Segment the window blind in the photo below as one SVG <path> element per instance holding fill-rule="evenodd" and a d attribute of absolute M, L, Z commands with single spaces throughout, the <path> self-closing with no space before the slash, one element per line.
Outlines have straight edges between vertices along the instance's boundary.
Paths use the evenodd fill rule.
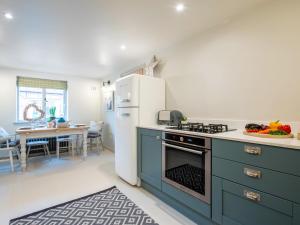
<path fill-rule="evenodd" d="M 22 87 L 42 88 L 53 89 L 67 90 L 67 81 L 54 80 L 46 79 L 33 78 L 17 76 L 17 86 Z"/>

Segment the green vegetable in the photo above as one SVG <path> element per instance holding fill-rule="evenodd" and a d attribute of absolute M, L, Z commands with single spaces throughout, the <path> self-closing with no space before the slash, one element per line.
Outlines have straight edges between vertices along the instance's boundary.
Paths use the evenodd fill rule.
<path fill-rule="evenodd" d="M 269 134 L 272 135 L 287 135 L 288 133 L 284 131 L 280 130 L 275 130 L 277 131 L 270 131 Z"/>
<path fill-rule="evenodd" d="M 49 110 L 50 115 L 51 117 L 55 117 L 56 109 L 56 107 L 51 107 Z"/>

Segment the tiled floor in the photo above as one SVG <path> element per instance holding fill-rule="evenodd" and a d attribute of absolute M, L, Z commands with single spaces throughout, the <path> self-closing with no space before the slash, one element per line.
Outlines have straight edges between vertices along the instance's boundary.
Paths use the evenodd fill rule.
<path fill-rule="evenodd" d="M 87 160 L 83 161 L 79 157 L 74 159 L 70 157 L 63 157 L 62 159 L 38 157 L 30 160 L 27 172 L 23 173 L 19 172 L 11 173 L 8 163 L 0 162 L 0 225 L 7 225 L 10 219 L 54 205 L 108 188 L 115 185 L 126 195 L 154 219 L 159 225 L 169 225 L 167 224 L 177 225 L 181 224 L 188 225 L 195 225 L 191 221 L 143 189 L 131 186 L 119 179 L 114 172 L 114 154 L 106 150 L 99 155 L 95 153 L 90 152 Z M 18 172 L 21 169 L 17 168 Z"/>

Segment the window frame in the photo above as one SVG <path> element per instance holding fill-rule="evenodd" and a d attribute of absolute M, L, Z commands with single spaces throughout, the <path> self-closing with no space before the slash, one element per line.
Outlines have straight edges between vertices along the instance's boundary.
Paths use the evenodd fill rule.
<path fill-rule="evenodd" d="M 17 85 L 16 90 L 17 99 L 16 104 L 16 123 L 29 123 L 29 121 L 22 120 L 19 118 L 20 102 L 20 87 L 21 86 Z M 68 119 L 68 90 L 63 90 L 64 95 L 63 100 L 64 98 L 63 106 L 65 114 L 64 117 L 67 121 Z M 41 88 L 42 90 L 42 109 L 45 113 L 46 109 L 46 89 L 51 89 L 49 88 Z M 53 89 L 56 90 L 62 90 L 60 89 Z"/>

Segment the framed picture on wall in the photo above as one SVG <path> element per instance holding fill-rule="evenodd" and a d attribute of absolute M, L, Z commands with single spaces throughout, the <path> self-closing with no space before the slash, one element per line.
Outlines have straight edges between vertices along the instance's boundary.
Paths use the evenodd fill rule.
<path fill-rule="evenodd" d="M 105 109 L 107 112 L 114 111 L 114 91 L 108 91 L 104 93 L 104 103 L 105 105 L 104 104 Z"/>

